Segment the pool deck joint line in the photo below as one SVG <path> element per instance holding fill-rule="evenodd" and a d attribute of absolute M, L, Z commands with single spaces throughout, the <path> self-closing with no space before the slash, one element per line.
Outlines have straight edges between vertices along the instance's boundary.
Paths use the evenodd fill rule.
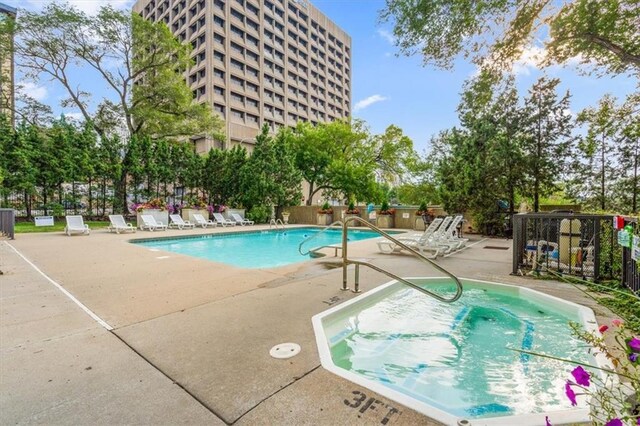
<path fill-rule="evenodd" d="M 5 244 L 9 247 L 29 265 L 37 272 L 64 294 L 74 303 L 78 306 L 104 328 L 109 331 L 113 331 L 113 327 L 111 326 L 76 298 L 76 297 L 47 275 L 28 259 L 19 251 L 8 242 L 5 241 Z"/>

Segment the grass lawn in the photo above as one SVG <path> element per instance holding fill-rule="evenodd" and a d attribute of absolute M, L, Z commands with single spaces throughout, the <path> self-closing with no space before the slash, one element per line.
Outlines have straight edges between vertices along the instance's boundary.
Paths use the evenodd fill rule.
<path fill-rule="evenodd" d="M 15 233 L 26 233 L 49 232 L 63 232 L 66 225 L 66 222 L 63 217 L 62 219 L 56 219 L 54 226 L 36 227 L 33 222 L 16 222 L 15 227 Z M 110 222 L 106 221 L 84 221 L 90 227 L 88 228 L 92 229 L 106 228 Z"/>

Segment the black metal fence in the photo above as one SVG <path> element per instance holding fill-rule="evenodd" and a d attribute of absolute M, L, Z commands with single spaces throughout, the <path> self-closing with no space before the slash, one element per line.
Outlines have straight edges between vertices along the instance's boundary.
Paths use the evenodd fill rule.
<path fill-rule="evenodd" d="M 0 209 L 0 235 L 4 235 L 14 240 L 15 233 L 14 235 L 15 219 L 15 213 L 13 209 Z"/>
<path fill-rule="evenodd" d="M 633 259 L 632 253 L 632 249 L 628 247 L 624 247 L 622 251 L 622 283 L 625 285 L 635 293 L 640 295 L 640 272 L 636 260 Z M 640 227 L 636 218 L 632 218 L 624 217 L 625 226 L 631 226 L 634 235 L 640 235 Z"/>
<path fill-rule="evenodd" d="M 549 271 L 600 281 L 606 279 L 622 279 L 623 259 L 622 247 L 617 244 L 617 235 L 613 225 L 613 216 L 564 213 L 530 213 L 513 215 L 513 274 L 524 273 L 532 270 L 541 271 Z"/>

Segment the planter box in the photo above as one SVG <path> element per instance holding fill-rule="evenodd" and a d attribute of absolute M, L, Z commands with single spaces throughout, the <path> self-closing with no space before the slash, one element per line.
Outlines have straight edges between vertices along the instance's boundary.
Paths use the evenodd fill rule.
<path fill-rule="evenodd" d="M 289 219 L 290 215 L 289 213 L 283 213 L 282 215 L 282 219 L 284 224 L 288 224 L 289 223 Z"/>
<path fill-rule="evenodd" d="M 416 230 L 423 231 L 426 229 L 423 218 L 420 216 L 415 216 L 415 218 L 414 223 L 415 221 L 414 228 Z"/>
<path fill-rule="evenodd" d="M 321 226 L 327 226 L 333 223 L 333 214 L 331 214 L 317 213 L 317 224 Z"/>
<path fill-rule="evenodd" d="M 378 215 L 377 216 L 377 226 L 384 229 L 387 228 L 394 228 L 394 216 L 392 215 L 384 215 L 380 214 Z"/>
<path fill-rule="evenodd" d="M 343 219 L 345 221 L 350 218 L 353 217 L 360 217 L 360 215 L 358 214 L 346 214 L 345 212 Z M 358 222 L 351 222 L 346 226 L 351 227 L 355 227 L 360 226 L 360 223 Z"/>
<path fill-rule="evenodd" d="M 195 214 L 200 214 L 206 221 L 209 217 L 209 213 L 207 209 L 188 209 L 184 208 L 186 209 L 182 209 L 182 213 L 181 215 L 183 219 L 183 220 L 188 221 L 192 223 L 197 223 L 194 217 L 192 216 Z"/>
<path fill-rule="evenodd" d="M 168 226 L 169 222 L 169 214 L 167 210 L 151 209 L 144 209 L 141 211 L 137 212 L 137 223 L 138 227 L 143 223 L 140 217 L 142 215 L 149 215 L 154 217 L 156 221 Z"/>

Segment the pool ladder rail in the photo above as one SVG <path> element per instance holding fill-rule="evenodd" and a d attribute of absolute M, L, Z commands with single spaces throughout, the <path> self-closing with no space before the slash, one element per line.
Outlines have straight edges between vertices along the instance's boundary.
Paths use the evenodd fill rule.
<path fill-rule="evenodd" d="M 269 225 L 269 229 L 272 229 L 272 226 L 276 228 L 277 229 L 282 228 L 280 229 L 285 229 L 285 225 L 282 221 L 281 219 L 271 219 Z"/>
<path fill-rule="evenodd" d="M 339 221 L 335 222 L 308 238 L 302 241 L 299 246 L 299 252 L 303 255 L 312 254 L 325 247 L 336 248 L 337 254 L 337 246 L 333 245 L 318 247 L 312 249 L 306 252 L 302 252 L 302 246 L 315 238 L 319 235 L 333 228 L 340 224 L 342 228 L 342 243 L 341 247 L 342 253 L 343 283 L 341 290 L 345 291 L 349 290 L 347 269 L 350 264 L 355 265 L 355 270 L 354 293 L 360 293 L 359 284 L 359 270 L 360 266 L 365 266 L 390 277 L 403 284 L 445 303 L 451 303 L 457 301 L 462 295 L 463 288 L 461 282 L 456 276 L 433 261 L 406 244 L 390 235 L 381 229 L 362 218 L 355 216 L 344 219 L 344 222 Z M 433 267 L 439 271 L 452 278 L 456 284 L 456 292 L 453 297 L 447 298 L 426 289 L 389 271 L 364 260 L 350 259 L 348 255 L 348 224 L 356 221 L 406 250 L 419 260 Z"/>
<path fill-rule="evenodd" d="M 303 256 L 309 255 L 311 257 L 321 257 L 322 255 L 319 251 L 325 248 L 330 248 L 335 250 L 335 256 L 337 256 L 337 251 L 342 249 L 342 244 L 333 244 L 314 247 L 304 252 L 302 250 L 303 245 L 313 240 L 323 233 L 336 227 L 339 229 L 343 229 L 343 221 L 335 221 L 318 232 L 314 234 L 302 241 L 299 245 L 298 249 L 299 253 Z"/>

